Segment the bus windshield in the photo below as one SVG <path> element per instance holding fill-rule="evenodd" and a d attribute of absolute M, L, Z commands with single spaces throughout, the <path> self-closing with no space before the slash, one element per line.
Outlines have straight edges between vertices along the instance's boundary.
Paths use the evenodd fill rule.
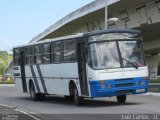
<path fill-rule="evenodd" d="M 142 50 L 142 42 L 141 40 L 127 39 L 122 39 L 118 40 L 100 40 L 92 42 L 91 41 L 89 45 L 90 47 L 90 59 L 91 67 L 94 69 L 108 69 L 121 68 L 121 67 L 125 68 L 129 67 L 133 67 L 137 68 L 143 66 L 144 64 Z"/>

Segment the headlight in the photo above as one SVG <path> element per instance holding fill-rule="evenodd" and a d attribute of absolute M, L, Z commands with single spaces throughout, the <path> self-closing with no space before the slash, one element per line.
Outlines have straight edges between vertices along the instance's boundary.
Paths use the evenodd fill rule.
<path fill-rule="evenodd" d="M 145 82 L 141 82 L 141 85 L 144 86 L 145 86 Z"/>
<path fill-rule="evenodd" d="M 110 84 L 102 85 L 102 88 L 108 89 L 112 87 L 112 84 L 108 83 Z"/>
<path fill-rule="evenodd" d="M 136 86 L 140 86 L 141 84 L 141 82 L 136 82 Z"/>

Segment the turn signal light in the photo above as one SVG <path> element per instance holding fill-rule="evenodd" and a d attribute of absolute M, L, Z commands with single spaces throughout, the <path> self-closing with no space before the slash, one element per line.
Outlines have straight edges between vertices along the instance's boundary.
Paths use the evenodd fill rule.
<path fill-rule="evenodd" d="M 142 77 L 143 80 L 147 80 L 147 77 Z"/>
<path fill-rule="evenodd" d="M 100 80 L 100 82 L 103 86 L 104 83 L 104 80 Z"/>

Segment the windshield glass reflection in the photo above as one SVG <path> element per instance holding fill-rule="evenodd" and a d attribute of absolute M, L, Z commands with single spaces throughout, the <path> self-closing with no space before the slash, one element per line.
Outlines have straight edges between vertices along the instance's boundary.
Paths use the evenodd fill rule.
<path fill-rule="evenodd" d="M 113 68 L 117 68 L 120 67 L 120 63 L 117 49 L 116 42 L 101 42 L 99 43 L 94 43 L 90 44 L 90 51 L 92 63 L 92 67 L 95 69 Z"/>
<path fill-rule="evenodd" d="M 89 42 L 90 52 L 89 50 L 90 56 L 90 64 L 93 69 L 110 69 L 119 68 L 124 67 L 122 68 L 133 67 L 137 69 L 138 69 L 138 67 L 144 66 L 144 63 L 142 51 L 142 41 L 140 40 L 135 40 L 134 37 L 136 38 L 140 36 L 141 35 L 135 34 L 126 33 L 121 34 L 121 35 L 117 33 L 118 34 L 113 33 L 115 34 L 107 34 L 92 36 L 90 37 Z M 114 39 L 115 38 L 117 39 Z"/>
<path fill-rule="evenodd" d="M 133 67 L 131 66 L 135 65 L 139 67 L 143 65 L 143 63 L 141 51 L 141 42 L 139 41 L 120 41 L 118 42 L 119 44 L 120 50 L 123 61 L 124 68 L 125 67 Z"/>

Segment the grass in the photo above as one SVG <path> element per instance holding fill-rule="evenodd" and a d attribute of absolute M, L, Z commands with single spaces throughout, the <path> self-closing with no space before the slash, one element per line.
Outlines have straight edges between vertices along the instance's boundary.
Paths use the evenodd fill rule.
<path fill-rule="evenodd" d="M 13 84 L 16 83 L 12 80 L 8 80 L 4 81 L 0 80 L 0 84 Z"/>
<path fill-rule="evenodd" d="M 160 83 L 160 79 L 156 80 L 149 80 L 149 83 Z"/>

